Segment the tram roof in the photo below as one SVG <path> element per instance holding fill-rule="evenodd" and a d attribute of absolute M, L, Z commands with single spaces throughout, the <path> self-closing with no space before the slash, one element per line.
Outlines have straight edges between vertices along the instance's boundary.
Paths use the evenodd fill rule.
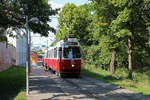
<path fill-rule="evenodd" d="M 60 40 L 55 46 L 48 48 L 51 49 L 56 47 L 60 47 L 71 46 L 80 46 L 80 44 L 76 38 L 69 38 L 66 40 Z M 75 45 L 70 45 L 67 43 L 78 43 Z"/>

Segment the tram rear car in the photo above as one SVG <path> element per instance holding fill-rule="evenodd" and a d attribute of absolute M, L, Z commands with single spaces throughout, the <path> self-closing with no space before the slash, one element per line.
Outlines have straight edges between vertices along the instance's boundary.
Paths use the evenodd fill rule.
<path fill-rule="evenodd" d="M 45 56 L 44 59 L 43 64 L 45 68 L 46 69 L 50 68 L 51 69 L 57 74 L 61 76 L 64 75 L 72 74 L 76 75 L 80 75 L 81 69 L 81 50 L 80 45 L 76 38 L 70 38 L 66 40 L 62 40 L 55 45 L 55 46 L 50 48 L 45 52 Z"/>

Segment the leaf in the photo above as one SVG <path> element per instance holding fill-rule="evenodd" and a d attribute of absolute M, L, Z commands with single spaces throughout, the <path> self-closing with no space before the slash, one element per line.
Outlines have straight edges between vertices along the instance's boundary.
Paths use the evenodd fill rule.
<path fill-rule="evenodd" d="M 118 38 L 126 37 L 127 36 L 132 36 L 132 33 L 127 29 L 121 29 L 120 31 L 115 34 Z"/>

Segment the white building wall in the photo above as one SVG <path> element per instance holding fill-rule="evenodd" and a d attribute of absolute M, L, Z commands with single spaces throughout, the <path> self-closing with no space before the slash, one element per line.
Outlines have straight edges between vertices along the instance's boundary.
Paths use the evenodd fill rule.
<path fill-rule="evenodd" d="M 16 41 L 16 59 L 17 57 L 16 61 L 16 65 L 21 65 L 25 66 L 26 62 L 26 57 L 27 51 L 26 53 L 27 49 L 27 47 L 26 49 L 27 45 L 26 39 L 25 35 L 23 36 L 18 36 L 17 40 Z"/>
<path fill-rule="evenodd" d="M 27 48 L 26 36 L 22 34 L 24 33 L 20 30 L 16 31 L 18 32 L 13 31 L 13 34 L 18 36 L 15 38 L 7 36 L 8 38 L 9 43 L 13 45 L 15 48 L 16 46 L 16 65 L 20 65 L 23 66 L 21 65 L 25 66 L 26 62 L 26 50 L 27 52 L 26 46 Z"/>

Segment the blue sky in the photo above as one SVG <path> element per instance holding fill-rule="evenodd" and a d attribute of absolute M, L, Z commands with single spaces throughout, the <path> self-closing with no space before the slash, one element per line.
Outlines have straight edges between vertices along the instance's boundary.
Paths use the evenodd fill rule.
<path fill-rule="evenodd" d="M 61 8 L 67 3 L 73 3 L 78 6 L 79 5 L 80 5 L 90 2 L 87 0 L 48 0 L 48 3 L 52 5 L 50 6 L 55 9 L 56 8 Z M 49 24 L 56 28 L 58 24 L 57 19 L 55 18 L 53 18 L 51 23 Z"/>
<path fill-rule="evenodd" d="M 85 3 L 88 3 L 90 1 L 86 0 L 50 0 L 48 1 L 52 1 L 58 4 L 62 4 L 63 5 L 67 3 L 73 3 L 77 5 L 81 5 Z"/>
<path fill-rule="evenodd" d="M 52 8 L 56 9 L 54 8 L 59 8 L 63 7 L 66 3 L 73 3 L 78 6 L 79 5 L 80 5 L 90 2 L 87 0 L 48 0 L 48 2 L 52 7 Z M 49 45 L 54 41 L 51 40 L 55 40 L 55 35 L 54 34 L 50 32 L 49 35 L 49 37 L 44 38 L 46 37 L 36 37 L 34 36 L 39 36 L 39 34 L 32 35 L 32 42 L 33 46 L 46 45 L 47 44 L 47 40 Z M 51 24 L 49 25 L 55 28 L 57 27 L 58 23 L 56 18 L 54 18 L 53 17 L 52 22 L 48 23 Z"/>

